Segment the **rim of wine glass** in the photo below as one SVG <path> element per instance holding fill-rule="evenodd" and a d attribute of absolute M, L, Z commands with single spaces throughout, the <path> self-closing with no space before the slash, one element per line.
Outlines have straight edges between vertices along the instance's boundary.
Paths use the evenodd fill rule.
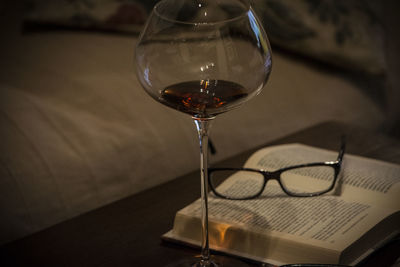
<path fill-rule="evenodd" d="M 190 25 L 201 26 L 208 26 L 213 25 L 222 24 L 234 21 L 239 20 L 243 17 L 245 17 L 251 9 L 250 1 L 246 0 L 238 0 L 246 5 L 246 9 L 243 12 L 243 13 L 232 18 L 217 21 L 213 22 L 188 22 L 169 18 L 165 16 L 160 14 L 157 10 L 161 4 L 165 3 L 163 2 L 172 1 L 170 0 L 161 0 L 154 6 L 153 10 L 156 15 L 164 20 L 178 24 Z"/>

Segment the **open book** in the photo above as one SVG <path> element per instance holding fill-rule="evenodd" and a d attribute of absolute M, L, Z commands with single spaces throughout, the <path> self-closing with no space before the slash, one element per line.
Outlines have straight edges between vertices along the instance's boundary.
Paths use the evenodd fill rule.
<path fill-rule="evenodd" d="M 209 225 L 210 247 L 216 250 L 246 258 L 275 265 L 294 263 L 326 263 L 355 265 L 380 246 L 400 233 L 400 165 L 393 164 L 352 155 L 345 154 L 339 179 L 334 190 L 321 196 L 304 198 L 287 196 L 275 181 L 269 181 L 263 193 L 259 198 L 250 200 L 228 200 L 219 198 L 210 193 L 209 200 Z M 337 152 L 296 144 L 288 144 L 261 149 L 252 155 L 246 162 L 245 167 L 269 170 L 275 170 L 282 167 L 311 162 L 332 161 L 336 159 Z M 177 212 L 172 230 L 164 235 L 163 238 L 200 246 L 201 234 L 200 212 L 201 214 L 200 200 L 197 201 Z M 229 179 L 219 186 L 228 188 L 233 179 Z M 303 177 L 312 186 L 314 182 L 312 177 Z"/>

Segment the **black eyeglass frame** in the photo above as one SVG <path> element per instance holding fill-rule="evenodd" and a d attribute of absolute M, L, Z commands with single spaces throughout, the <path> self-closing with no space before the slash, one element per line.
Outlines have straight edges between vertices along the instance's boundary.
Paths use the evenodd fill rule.
<path fill-rule="evenodd" d="M 252 199 L 256 198 L 260 196 L 264 190 L 268 181 L 273 179 L 277 180 L 280 186 L 285 193 L 290 196 L 295 197 L 309 197 L 318 196 L 326 193 L 332 190 L 335 186 L 338 176 L 340 172 L 344 154 L 346 146 L 345 138 L 342 138 L 341 148 L 335 161 L 317 162 L 312 163 L 302 164 L 291 166 L 279 169 L 275 171 L 267 171 L 258 169 L 248 168 L 208 168 L 208 180 L 210 187 L 211 191 L 217 196 L 221 198 L 233 200 L 245 200 Z M 286 171 L 298 168 L 311 167 L 316 167 L 319 166 L 323 166 L 332 167 L 334 170 L 334 178 L 332 184 L 325 190 L 319 192 L 311 193 L 302 193 L 302 194 L 290 192 L 284 185 L 281 180 L 281 174 Z M 247 171 L 256 172 L 263 175 L 264 179 L 262 187 L 260 187 L 260 191 L 252 196 L 240 198 L 229 197 L 218 193 L 213 184 L 211 177 L 212 173 L 218 171 Z"/>

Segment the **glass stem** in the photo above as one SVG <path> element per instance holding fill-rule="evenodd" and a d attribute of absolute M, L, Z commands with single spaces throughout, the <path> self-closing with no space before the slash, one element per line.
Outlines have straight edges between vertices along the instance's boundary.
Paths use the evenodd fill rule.
<path fill-rule="evenodd" d="M 204 119 L 194 118 L 199 138 L 200 148 L 200 160 L 201 182 L 201 200 L 202 212 L 201 216 L 202 232 L 202 244 L 201 259 L 200 266 L 210 266 L 209 236 L 208 235 L 208 138 L 209 130 L 211 126 L 212 119 Z"/>

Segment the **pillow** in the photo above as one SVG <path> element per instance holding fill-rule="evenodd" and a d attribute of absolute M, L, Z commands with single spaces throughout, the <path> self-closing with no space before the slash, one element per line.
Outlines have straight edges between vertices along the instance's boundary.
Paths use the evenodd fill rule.
<path fill-rule="evenodd" d="M 379 11 L 382 7 L 380 1 L 365 0 L 250 0 L 253 7 L 265 26 L 273 46 L 282 48 L 337 66 L 353 71 L 379 75 L 385 73 L 385 68 L 383 36 Z M 138 33 L 141 29 L 157 0 L 77 0 L 73 1 L 63 0 L 30 0 L 25 22 L 26 30 L 46 26 L 52 26 L 91 30 L 101 30 L 130 33 Z"/>
<path fill-rule="evenodd" d="M 92 30 L 99 30 L 134 33 L 139 33 L 146 20 L 148 15 L 155 4 L 158 0 L 149 0 L 145 1 L 135 0 L 77 0 L 73 1 L 63 0 L 29 0 L 27 6 L 27 14 L 25 18 L 25 27 L 29 30 L 54 26 L 64 28 Z"/>
<path fill-rule="evenodd" d="M 309 57 L 354 71 L 362 72 L 379 75 L 385 73 L 384 46 L 382 20 L 379 14 L 382 8 L 381 1 L 364 0 L 251 0 L 253 6 L 266 28 L 270 41 L 274 45 Z"/>

